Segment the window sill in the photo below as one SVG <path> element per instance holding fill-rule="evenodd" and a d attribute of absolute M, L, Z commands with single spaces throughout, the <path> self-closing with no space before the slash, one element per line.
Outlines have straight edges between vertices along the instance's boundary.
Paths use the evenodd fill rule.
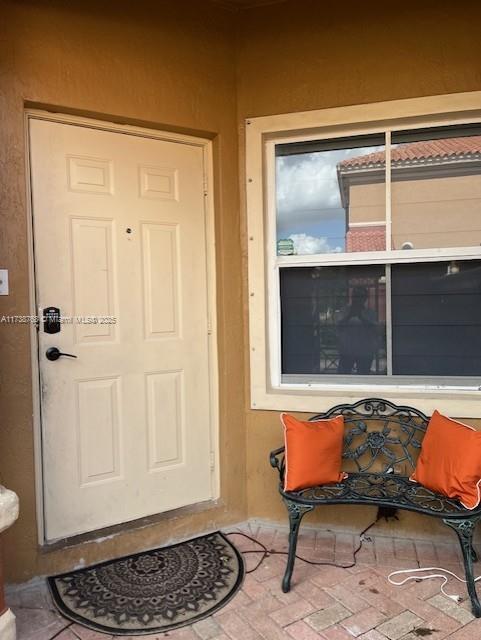
<path fill-rule="evenodd" d="M 427 415 L 431 415 L 435 409 L 446 415 L 458 418 L 481 418 L 480 408 L 481 390 L 473 387 L 442 387 L 411 385 L 351 384 L 284 384 L 264 390 L 253 389 L 251 404 L 251 408 L 255 410 L 289 411 L 314 413 L 326 411 L 336 404 L 352 403 L 363 398 L 376 397 L 390 399 L 401 405 L 413 406 Z"/>

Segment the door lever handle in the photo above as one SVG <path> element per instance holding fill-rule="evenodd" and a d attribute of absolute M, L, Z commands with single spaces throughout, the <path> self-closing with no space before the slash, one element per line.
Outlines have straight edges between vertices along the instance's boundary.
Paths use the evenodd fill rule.
<path fill-rule="evenodd" d="M 47 359 L 51 361 L 55 361 L 57 360 L 62 356 L 70 357 L 73 358 L 77 358 L 77 356 L 72 354 L 64 353 L 60 352 L 58 348 L 56 347 L 51 347 L 46 350 L 46 355 Z"/>

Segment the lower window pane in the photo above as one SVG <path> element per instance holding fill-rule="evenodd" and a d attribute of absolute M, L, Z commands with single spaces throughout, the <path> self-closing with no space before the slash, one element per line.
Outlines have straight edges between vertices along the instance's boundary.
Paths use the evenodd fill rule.
<path fill-rule="evenodd" d="M 392 334 L 393 374 L 420 376 L 481 376 L 481 260 L 460 262 L 392 265 Z"/>
<path fill-rule="evenodd" d="M 386 279 L 384 266 L 349 266 L 345 267 L 292 267 L 280 268 L 282 366 L 282 374 L 293 374 L 386 375 L 386 333 L 385 328 L 386 308 L 385 295 Z"/>

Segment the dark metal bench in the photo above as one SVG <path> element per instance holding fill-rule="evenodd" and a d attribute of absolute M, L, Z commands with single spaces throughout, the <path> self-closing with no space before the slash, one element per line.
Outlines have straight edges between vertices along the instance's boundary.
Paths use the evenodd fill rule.
<path fill-rule="evenodd" d="M 429 418 L 415 408 L 395 405 L 388 401 L 376 398 L 359 401 L 351 405 L 338 405 L 324 413 L 313 416 L 310 420 L 324 419 L 339 415 L 344 415 L 345 427 L 343 457 L 346 461 L 342 468 L 350 475 L 342 483 L 312 487 L 293 492 L 284 492 L 284 446 L 270 453 L 270 465 L 278 470 L 280 478 L 279 490 L 288 511 L 290 527 L 288 559 L 282 586 L 284 593 L 289 591 L 295 559 L 298 533 L 302 517 L 317 506 L 325 504 L 353 504 L 404 509 L 440 518 L 456 532 L 462 549 L 468 592 L 471 600 L 473 615 L 481 618 L 481 606 L 477 596 L 473 572 L 473 563 L 477 558 L 472 542 L 476 525 L 481 518 L 481 506 L 471 511 L 465 508 L 457 501 L 436 493 L 408 479 L 415 467 Z"/>

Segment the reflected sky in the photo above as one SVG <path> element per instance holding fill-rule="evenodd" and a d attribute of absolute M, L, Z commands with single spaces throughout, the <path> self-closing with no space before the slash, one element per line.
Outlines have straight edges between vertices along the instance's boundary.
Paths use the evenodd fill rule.
<path fill-rule="evenodd" d="M 314 152 L 276 157 L 277 239 L 292 238 L 297 254 L 303 254 L 340 252 L 345 250 L 345 212 L 342 207 L 337 174 L 337 164 L 347 158 L 363 156 L 376 151 L 383 150 L 383 146 Z"/>

